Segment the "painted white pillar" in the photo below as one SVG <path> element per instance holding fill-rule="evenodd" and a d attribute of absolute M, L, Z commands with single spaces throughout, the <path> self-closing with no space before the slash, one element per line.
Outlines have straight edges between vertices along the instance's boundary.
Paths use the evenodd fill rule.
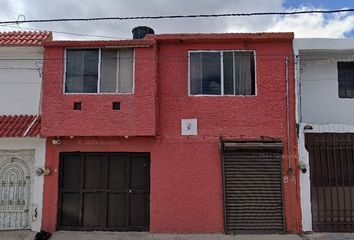
<path fill-rule="evenodd" d="M 301 199 L 302 219 L 302 225 L 303 231 L 312 231 L 312 224 L 311 201 L 311 193 L 309 159 L 309 154 L 305 147 L 305 138 L 303 129 L 304 125 L 305 124 L 300 124 L 299 129 L 298 149 L 299 153 L 299 162 L 302 162 L 308 166 L 307 171 L 308 172 L 304 173 L 300 172 L 300 191 Z"/>

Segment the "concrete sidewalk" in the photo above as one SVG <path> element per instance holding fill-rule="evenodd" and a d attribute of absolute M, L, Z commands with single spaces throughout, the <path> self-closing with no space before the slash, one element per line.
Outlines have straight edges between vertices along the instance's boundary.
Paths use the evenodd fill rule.
<path fill-rule="evenodd" d="M 353 240 L 354 238 L 354 233 L 312 233 L 304 235 L 304 238 L 310 240 Z"/>
<path fill-rule="evenodd" d="M 138 240 L 304 240 L 300 236 L 291 234 L 292 235 L 235 235 L 213 234 L 156 234 L 148 233 L 128 232 L 124 233 L 112 232 L 70 232 L 60 231 L 55 233 L 54 233 L 50 240 L 67 240 L 71 239 L 80 240 Z"/>
<path fill-rule="evenodd" d="M 150 233 L 130 232 L 90 232 L 58 231 L 53 234 L 50 240 L 98 240 L 96 239 L 103 240 L 304 240 L 300 236 L 292 234 L 286 235 L 237 235 L 213 234 L 154 234 Z M 23 230 L 24 231 L 0 231 L 0 240 L 34 240 L 35 232 Z"/>
<path fill-rule="evenodd" d="M 28 230 L 17 230 L 15 231 L 0 231 L 0 240 L 34 240 L 35 232 L 32 232 Z"/>
<path fill-rule="evenodd" d="M 127 240 L 305 240 L 354 240 L 354 233 L 312 233 L 301 236 L 292 234 L 284 235 L 235 235 L 213 234 L 158 234 L 135 232 L 77 232 L 69 231 L 71 232 L 60 231 L 54 233 L 50 239 L 51 240 Z M 0 240 L 34 240 L 35 233 L 27 230 L 21 231 L 0 231 Z"/>

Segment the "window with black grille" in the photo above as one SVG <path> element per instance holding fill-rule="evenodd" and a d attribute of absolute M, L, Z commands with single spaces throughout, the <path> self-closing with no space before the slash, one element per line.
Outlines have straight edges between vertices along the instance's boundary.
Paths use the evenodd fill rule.
<path fill-rule="evenodd" d="M 354 98 L 354 62 L 339 62 L 337 63 L 338 75 L 338 92 L 339 98 Z"/>

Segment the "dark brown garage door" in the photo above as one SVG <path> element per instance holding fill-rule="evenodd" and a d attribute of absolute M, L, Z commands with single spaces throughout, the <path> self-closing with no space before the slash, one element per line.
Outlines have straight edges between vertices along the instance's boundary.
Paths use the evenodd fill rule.
<path fill-rule="evenodd" d="M 223 159 L 224 183 L 225 232 L 233 234 L 242 233 L 282 232 L 284 228 L 283 216 L 282 193 L 282 173 L 281 169 L 282 155 L 282 144 L 279 142 L 223 142 Z"/>
<path fill-rule="evenodd" d="M 311 193 L 312 225 L 314 231 L 349 232 L 354 232 L 354 157 L 353 153 L 354 147 L 354 134 L 338 133 L 328 133 L 312 134 L 305 134 L 306 147 L 309 153 L 310 167 Z"/>
<path fill-rule="evenodd" d="M 60 174 L 60 191 L 58 228 L 62 230 L 107 230 L 130 231 L 148 231 L 149 227 L 149 154 L 129 153 L 61 153 Z"/>

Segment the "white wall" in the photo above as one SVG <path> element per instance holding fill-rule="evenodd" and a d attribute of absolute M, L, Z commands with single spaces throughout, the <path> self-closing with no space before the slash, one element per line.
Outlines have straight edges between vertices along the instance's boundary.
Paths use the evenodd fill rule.
<path fill-rule="evenodd" d="M 43 47 L 0 47 L 0 114 L 5 115 L 31 114 L 34 115 L 38 113 L 41 85 L 41 81 L 42 79 L 37 68 L 41 68 L 43 64 Z"/>
<path fill-rule="evenodd" d="M 337 61 L 354 61 L 354 38 L 338 39 L 321 39 L 312 38 L 310 39 L 294 39 L 294 49 L 295 55 L 299 55 L 300 64 L 298 64 L 297 81 L 297 98 L 298 102 L 297 107 L 297 116 L 298 122 L 311 123 L 327 123 L 350 124 L 354 124 L 354 99 L 348 99 L 338 97 Z"/>
<path fill-rule="evenodd" d="M 321 54 L 321 58 L 317 53 L 310 52 L 306 52 L 300 55 L 301 66 L 300 79 L 301 86 L 300 90 L 301 98 L 301 110 L 302 122 L 311 123 L 329 123 L 354 124 L 354 98 L 339 98 L 338 93 L 338 80 L 337 61 L 348 59 L 352 55 L 344 55 L 333 52 L 333 56 L 331 53 Z"/>
<path fill-rule="evenodd" d="M 302 225 L 303 231 L 312 231 L 312 224 L 311 203 L 311 199 L 310 176 L 310 172 L 308 167 L 308 170 L 305 174 L 301 172 L 300 173 L 300 194 L 301 198 L 302 220 Z M 299 139 L 299 143 L 298 147 L 299 153 L 299 161 L 304 163 L 308 166 L 309 166 L 309 154 L 305 147 L 305 141 L 303 128 L 305 124 L 300 124 Z"/>
<path fill-rule="evenodd" d="M 0 150 L 35 150 L 35 156 L 34 167 L 33 171 L 39 167 L 44 167 L 45 161 L 45 144 L 46 140 L 38 138 L 0 138 Z M 37 176 L 34 172 L 30 175 L 34 177 L 33 184 L 33 188 L 32 203 L 36 205 L 38 210 L 38 216 L 36 220 L 32 221 L 31 228 L 32 231 L 40 231 L 41 228 L 42 216 L 43 189 L 44 177 L 42 176 Z M 33 208 L 30 213 L 30 217 L 32 218 Z"/>

